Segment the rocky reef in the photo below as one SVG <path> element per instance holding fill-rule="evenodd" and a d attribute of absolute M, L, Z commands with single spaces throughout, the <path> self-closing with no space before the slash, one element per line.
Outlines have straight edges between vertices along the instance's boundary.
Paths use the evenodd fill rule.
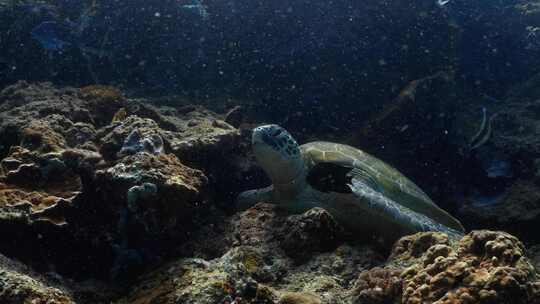
<path fill-rule="evenodd" d="M 41 270 L 52 270 L 77 276 L 123 276 L 132 268 L 139 269 L 144 265 L 161 259 L 165 248 L 188 236 L 199 212 L 206 208 L 210 193 L 207 189 L 212 183 L 206 175 L 231 151 L 220 147 L 234 147 L 230 144 L 239 138 L 239 132 L 210 111 L 199 111 L 195 107 L 188 109 L 163 109 L 125 98 L 116 88 L 102 86 L 95 86 L 78 89 L 68 88 L 58 89 L 47 83 L 35 84 L 20 82 L 3 90 L 0 95 L 0 152 L 2 157 L 0 173 L 0 227 L 11 236 L 0 244 L 3 253 L 29 263 Z M 88 273 L 82 275 L 81 270 L 87 268 Z"/>
<path fill-rule="evenodd" d="M 247 131 L 230 125 L 226 119 L 240 127 L 241 122 L 230 118 L 231 112 L 216 113 L 200 105 L 164 104 L 151 100 L 127 98 L 114 87 L 59 88 L 49 84 L 20 82 L 0 91 L 0 228 L 6 237 L 0 240 L 0 303 L 209 303 L 279 303 L 283 304 L 330 303 L 539 303 L 540 283 L 535 267 L 538 263 L 538 249 L 534 246 L 527 250 L 517 238 L 505 232 L 481 230 L 471 232 L 457 241 L 439 233 L 421 233 L 401 238 L 389 253 L 372 244 L 359 243 L 350 237 L 328 212 L 318 207 L 294 216 L 276 206 L 262 202 L 243 212 L 234 212 L 231 198 L 257 175 L 246 149 Z M 396 117 L 392 108 L 383 119 Z"/>
<path fill-rule="evenodd" d="M 540 282 L 533 265 L 526 255 L 523 244 L 516 238 L 506 233 L 485 230 L 473 231 L 459 240 L 451 240 L 443 233 L 420 233 L 402 238 L 395 245 L 388 259 L 369 246 L 344 243 L 335 233 L 334 224 L 328 225 L 331 216 L 323 210 L 313 209 L 299 216 L 288 216 L 273 205 L 260 204 L 231 218 L 225 225 L 226 237 L 230 242 L 221 256 L 213 259 L 187 258 L 174 261 L 142 277 L 130 294 L 118 303 L 234 303 L 313 303 L 510 303 L 539 303 Z M 291 252 L 287 250 L 291 243 L 313 245 L 303 247 L 302 258 L 298 259 L 298 251 Z M 334 235 L 338 241 L 321 241 L 321 235 Z M 313 226 L 305 225 L 306 221 L 317 224 L 320 233 L 312 234 Z M 205 239 L 212 238 L 206 233 Z M 289 233 L 294 226 L 295 232 Z"/>

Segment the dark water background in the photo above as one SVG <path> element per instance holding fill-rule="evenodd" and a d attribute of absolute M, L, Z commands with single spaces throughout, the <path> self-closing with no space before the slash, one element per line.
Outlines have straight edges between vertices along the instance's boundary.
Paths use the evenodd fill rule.
<path fill-rule="evenodd" d="M 317 1 L 206 1 L 200 4 L 205 9 L 205 15 L 190 7 L 199 2 L 174 1 L 15 1 L 4 5 L 1 11 L 1 44 L 2 70 L 0 84 L 4 85 L 20 79 L 35 81 L 49 80 L 59 84 L 82 85 L 95 82 L 116 84 L 158 94 L 181 92 L 200 95 L 227 94 L 261 99 L 279 115 L 294 107 L 315 107 L 319 104 L 333 103 L 340 109 L 355 112 L 384 102 L 395 96 L 395 87 L 400 88 L 411 80 L 424 77 L 440 70 L 454 69 L 460 90 L 470 95 L 488 91 L 493 97 L 500 97 L 508 87 L 536 72 L 538 48 L 529 46 L 534 40 L 525 29 L 526 22 L 511 8 L 524 1 L 451 1 L 442 7 L 435 1 Z M 62 50 L 48 51 L 32 36 L 32 30 L 47 20 L 57 22 L 64 30 L 57 30 L 58 38 L 72 44 Z M 79 45 L 102 53 L 84 55 Z M 95 74 L 89 73 L 89 64 Z"/>
<path fill-rule="evenodd" d="M 493 155 L 485 158 L 461 152 L 466 145 L 455 129 L 456 117 L 470 111 L 475 126 L 481 122 L 481 107 L 490 107 L 507 96 L 510 89 L 527 80 L 540 71 L 540 30 L 535 31 L 540 22 L 534 1 L 451 0 L 442 6 L 434 0 L 400 1 L 315 0 L 271 1 L 236 0 L 166 1 L 102 1 L 0 1 L 0 87 L 22 80 L 33 81 L 50 81 L 58 85 L 81 86 L 98 83 L 114 85 L 133 96 L 157 96 L 180 95 L 202 100 L 232 98 L 245 103 L 260 116 L 258 120 L 279 123 L 289 129 L 303 141 L 314 138 L 346 140 L 392 163 L 416 181 L 447 209 L 455 211 L 459 207 L 451 202 L 475 189 L 484 201 L 501 191 L 509 182 L 506 178 L 490 178 L 484 162 L 493 163 Z M 380 125 L 371 134 L 355 133 L 387 106 L 399 100 L 400 93 L 411 81 L 431 77 L 443 72 L 445 81 L 433 80 L 430 91 L 420 97 L 423 103 Z M 512 180 L 531 177 L 531 171 L 522 170 L 512 176 Z M 517 162 L 497 159 L 500 168 Z M 415 132 L 403 133 L 409 127 Z"/>

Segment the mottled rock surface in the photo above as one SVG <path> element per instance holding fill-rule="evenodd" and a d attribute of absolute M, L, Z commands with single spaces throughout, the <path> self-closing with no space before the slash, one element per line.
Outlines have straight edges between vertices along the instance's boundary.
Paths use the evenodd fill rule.
<path fill-rule="evenodd" d="M 341 228 L 327 211 L 320 208 L 314 208 L 301 215 L 296 215 L 289 217 L 283 229 L 283 240 L 281 244 L 282 249 L 290 256 L 298 260 L 309 258 L 315 252 L 326 251 L 336 247 L 340 240 Z"/>
<path fill-rule="evenodd" d="M 497 227 L 508 230 L 514 233 L 522 233 L 536 226 L 540 217 L 540 188 L 534 183 L 523 180 L 517 180 L 508 186 L 498 197 L 494 198 L 494 202 L 490 204 L 479 204 L 473 200 L 466 200 L 460 211 L 463 217 L 472 221 L 477 221 L 478 225 Z"/>
<path fill-rule="evenodd" d="M 120 303 L 174 303 L 178 301 L 189 303 L 220 303 L 241 299 L 243 303 L 478 303 L 507 303 L 511 299 L 516 303 L 534 303 L 538 301 L 540 282 L 530 261 L 525 255 L 524 246 L 514 237 L 504 232 L 484 231 L 473 231 L 459 240 L 452 240 L 442 233 L 420 233 L 402 238 L 395 245 L 387 262 L 370 248 L 331 240 L 327 244 L 326 250 L 309 248 L 309 243 L 320 244 L 322 238 L 315 234 L 303 234 L 302 242 L 307 246 L 305 256 L 299 260 L 298 254 L 285 251 L 288 235 L 287 230 L 292 222 L 299 224 L 309 218 L 312 223 L 311 227 L 319 227 L 320 235 L 332 235 L 336 227 L 329 225 L 326 212 L 319 209 L 313 209 L 301 215 L 285 215 L 275 205 L 259 204 L 231 218 L 224 229 L 228 244 L 223 244 L 223 254 L 213 259 L 182 259 L 171 263 L 145 276 Z M 211 233 L 201 237 L 212 241 Z"/>
<path fill-rule="evenodd" d="M 8 258 L 0 254 L 0 302 L 7 304 L 19 304 L 23 303 L 40 304 L 86 304 L 109 303 L 111 298 L 118 292 L 109 285 L 99 281 L 91 280 L 76 282 L 53 272 L 43 273 L 39 273 L 27 266 L 17 261 Z"/>
<path fill-rule="evenodd" d="M 201 106 L 189 105 L 181 106 L 177 107 L 152 105 L 147 103 L 140 103 L 127 107 L 127 113 L 151 119 L 157 123 L 161 129 L 160 134 L 171 151 L 181 159 L 191 164 L 196 164 L 201 167 L 205 168 L 211 168 L 212 164 L 207 162 L 214 157 L 222 157 L 229 154 L 235 150 L 235 146 L 239 140 L 239 134 L 238 130 L 224 121 L 220 116 Z"/>
<path fill-rule="evenodd" d="M 401 272 L 400 268 L 388 268 L 376 267 L 369 270 L 362 272 L 358 277 L 351 291 L 353 303 L 377 304 L 390 303 L 401 303 L 402 285 L 402 280 L 400 276 Z"/>
<path fill-rule="evenodd" d="M 222 255 L 210 260 L 194 259 L 183 259 L 172 263 L 144 277 L 128 296 L 119 303 L 152 303 L 156 301 L 160 303 L 175 303 L 180 300 L 187 303 L 224 303 L 228 299 L 232 300 L 242 298 L 245 303 L 348 303 L 346 292 L 359 273 L 370 268 L 384 259 L 371 248 L 359 245 L 347 245 L 338 240 L 321 238 L 317 234 L 308 232 L 319 231 L 322 236 L 333 235 L 339 228 L 327 212 L 317 208 L 297 216 L 289 216 L 276 206 L 265 204 L 260 204 L 228 219 L 225 237 L 228 241 L 222 249 Z M 302 244 L 310 245 L 299 261 L 296 253 L 289 255 L 282 248 L 289 246 L 290 238 L 296 239 L 301 236 Z M 309 222 L 308 227 L 294 227 L 300 231 L 305 228 L 304 233 L 294 232 L 291 237 L 291 224 L 304 225 Z M 212 242 L 212 234 L 198 236 Z M 201 244 L 199 240 L 193 239 L 194 244 Z"/>
<path fill-rule="evenodd" d="M 76 304 L 76 300 L 71 291 L 57 282 L 53 283 L 51 279 L 36 273 L 27 267 L 17 262 L 11 260 L 0 254 L 0 302 L 7 304 L 34 303 Z"/>
<path fill-rule="evenodd" d="M 58 88 L 48 83 L 33 84 L 20 82 L 4 89 L 0 95 L 0 227 L 13 238 L 0 241 L 0 249 L 6 254 L 30 263 L 42 272 L 52 267 L 62 273 L 80 276 L 77 267 L 90 271 L 83 276 L 116 277 L 129 277 L 131 265 L 140 270 L 169 254 L 168 248 L 183 242 L 196 227 L 195 221 L 205 208 L 211 195 L 209 183 L 215 182 L 215 175 L 211 169 L 227 162 L 227 154 L 232 153 L 233 142 L 240 137 L 235 128 L 220 120 L 217 114 L 197 106 L 154 106 L 126 98 L 117 88 L 106 86 L 90 86 L 79 89 L 71 88 Z M 76 248 L 75 253 L 62 250 L 66 245 Z M 29 244 L 15 247 L 15 243 Z M 207 175 L 214 177 L 210 182 Z"/>
<path fill-rule="evenodd" d="M 506 233 L 483 230 L 471 232 L 458 241 L 450 241 L 446 235 L 438 233 L 421 233 L 403 238 L 396 243 L 389 265 L 401 265 L 405 267 L 401 275 L 403 292 L 402 303 L 509 303 L 535 303 L 539 300 L 538 287 L 539 282 L 534 268 L 526 256 L 523 244 L 516 238 Z"/>

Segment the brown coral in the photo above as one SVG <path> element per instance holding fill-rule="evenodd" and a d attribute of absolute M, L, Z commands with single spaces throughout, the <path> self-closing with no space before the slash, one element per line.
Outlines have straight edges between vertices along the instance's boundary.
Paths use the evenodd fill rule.
<path fill-rule="evenodd" d="M 116 88 L 111 86 L 95 85 L 84 87 L 80 90 L 83 99 L 88 100 L 88 107 L 91 113 L 94 113 L 94 123 L 98 126 L 103 126 L 110 123 L 117 112 L 121 109 L 125 102 L 122 92 Z"/>
<path fill-rule="evenodd" d="M 62 135 L 59 134 L 50 128 L 46 122 L 37 120 L 30 123 L 27 127 L 22 130 L 21 142 L 21 146 L 26 148 L 44 153 L 51 152 L 56 152 L 61 150 L 66 147 L 66 142 Z"/>
<path fill-rule="evenodd" d="M 31 220 L 44 220 L 57 225 L 65 225 L 65 218 L 60 211 L 70 204 L 73 198 L 82 190 L 81 178 L 63 163 L 61 154 L 55 153 L 41 154 L 37 152 L 28 150 L 19 146 L 13 146 L 9 156 L 0 162 L 5 175 L 0 175 L 0 207 L 14 208 L 26 214 Z"/>
<path fill-rule="evenodd" d="M 123 100 L 123 95 L 121 91 L 116 88 L 112 86 L 100 85 L 91 85 L 81 88 L 81 92 L 85 99 L 97 99 L 101 100 L 105 102 L 115 102 Z"/>
<path fill-rule="evenodd" d="M 386 268 L 376 267 L 366 271 L 362 272 L 359 276 L 352 291 L 354 303 L 371 304 L 400 303 L 402 288 L 402 281 L 400 277 L 401 270 L 394 268 Z"/>
<path fill-rule="evenodd" d="M 518 239 L 505 232 L 484 231 L 474 231 L 464 237 L 460 241 L 450 242 L 441 237 L 440 233 L 421 233 L 402 239 L 395 248 L 399 251 L 392 253 L 393 261 L 402 264 L 413 261 L 412 266 L 405 269 L 402 274 L 403 284 L 402 303 L 439 303 L 531 303 L 534 293 L 535 270 L 524 254 L 524 246 Z M 419 256 L 413 253 L 420 244 L 429 244 L 429 248 Z"/>

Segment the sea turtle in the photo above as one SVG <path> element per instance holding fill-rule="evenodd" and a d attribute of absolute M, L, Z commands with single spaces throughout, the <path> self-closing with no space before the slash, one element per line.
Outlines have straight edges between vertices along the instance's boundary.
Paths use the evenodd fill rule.
<path fill-rule="evenodd" d="M 265 202 L 277 204 L 293 213 L 300 213 L 315 207 L 324 208 L 341 224 L 350 232 L 390 244 L 401 236 L 422 231 L 442 231 L 453 237 L 462 236 L 464 229 L 459 221 L 440 208 L 415 184 L 395 169 L 384 162 L 360 150 L 348 145 L 319 141 L 307 143 L 299 146 L 295 139 L 283 128 L 274 124 L 255 127 L 252 136 L 252 147 L 256 160 L 271 179 L 272 185 L 265 188 L 245 191 L 240 194 L 237 201 L 239 209 L 245 209 L 259 202 Z"/>

